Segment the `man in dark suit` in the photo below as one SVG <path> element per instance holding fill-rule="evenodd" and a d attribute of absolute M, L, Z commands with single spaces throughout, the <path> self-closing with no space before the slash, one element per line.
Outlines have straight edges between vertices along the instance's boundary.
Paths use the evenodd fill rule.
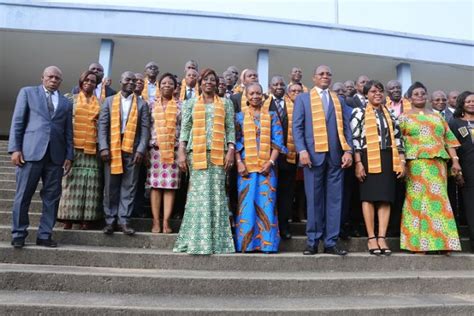
<path fill-rule="evenodd" d="M 105 97 L 108 97 L 116 94 L 116 91 L 109 87 L 108 82 L 107 80 L 104 80 L 104 69 L 102 65 L 99 63 L 95 62 L 91 64 L 90 64 L 88 69 L 96 74 L 98 78 L 98 83 L 94 93 L 98 99 L 99 98 L 100 102 L 101 102 L 105 101 L 102 99 L 102 92 L 104 88 L 105 90 Z M 79 92 L 79 86 L 75 86 L 72 90 L 73 95 L 74 94 L 78 94 Z"/>
<path fill-rule="evenodd" d="M 198 92 L 196 88 L 197 86 L 196 84 L 199 76 L 198 71 L 192 68 L 190 68 L 186 70 L 185 75 L 184 81 L 185 85 L 185 89 L 184 100 L 187 100 L 198 96 L 199 94 L 199 90 Z"/>
<path fill-rule="evenodd" d="M 37 234 L 36 244 L 48 247 L 56 247 L 57 243 L 51 238 L 52 230 L 55 224 L 57 211 L 61 194 L 61 182 L 63 174 L 69 173 L 74 155 L 73 148 L 72 105 L 66 98 L 59 93 L 58 89 L 62 81 L 62 72 L 57 66 L 50 66 L 44 70 L 42 78 L 42 85 L 22 88 L 19 93 L 17 99 L 11 125 L 8 152 L 12 155 L 11 160 L 16 167 L 16 192 L 13 207 L 12 238 L 12 246 L 16 248 L 23 248 L 27 234 L 27 229 L 29 225 L 28 210 L 33 195 L 41 178 L 43 185 L 40 193 L 43 203 L 42 213 Z"/>
<path fill-rule="evenodd" d="M 356 93 L 351 97 L 347 97 L 346 100 L 347 105 L 353 108 L 357 107 L 361 108 L 365 108 L 367 102 L 365 97 L 363 94 L 363 90 L 364 86 L 369 80 L 369 79 L 366 75 L 363 75 L 359 76 L 356 82 L 355 89 L 356 87 Z"/>
<path fill-rule="evenodd" d="M 339 233 L 343 193 L 343 170 L 352 165 L 352 138 L 348 113 L 344 108 L 345 104 L 343 100 L 338 98 L 335 93 L 329 91 L 332 75 L 331 70 L 328 66 L 322 65 L 315 69 L 313 79 L 315 86 L 309 93 L 300 94 L 295 101 L 293 119 L 293 134 L 296 150 L 299 154 L 299 162 L 304 168 L 304 178 L 307 203 L 307 244 L 304 254 L 309 255 L 316 254 L 318 250 L 318 245 L 321 240 L 324 244 L 325 253 L 340 255 L 346 255 L 348 252 L 336 246 Z M 326 131 L 322 126 L 326 125 Z"/>
<path fill-rule="evenodd" d="M 296 181 L 296 163 L 289 163 L 286 155 L 279 155 L 277 164 L 278 172 L 277 201 L 278 218 L 279 224 L 280 235 L 282 239 L 289 239 L 292 237 L 289 227 L 289 220 L 291 216 L 293 204 Z M 292 101 L 285 99 L 286 85 L 282 76 L 274 76 L 271 80 L 270 87 L 271 97 L 269 110 L 277 113 L 282 126 L 285 146 L 287 146 L 288 140 L 288 125 L 289 127 L 288 106 L 294 106 L 287 103 Z"/>
<path fill-rule="evenodd" d="M 101 157 L 104 162 L 104 209 L 106 225 L 104 229 L 104 234 L 112 234 L 114 231 L 114 224 L 116 219 L 123 233 L 127 235 L 132 235 L 136 232 L 130 227 L 128 222 L 133 209 L 133 204 L 137 186 L 138 177 L 140 170 L 140 165 L 145 155 L 148 143 L 150 123 L 149 110 L 147 103 L 133 93 L 136 86 L 136 78 L 134 72 L 126 71 L 121 76 L 121 89 L 120 93 L 114 96 L 108 97 L 102 105 L 99 118 L 98 129 L 98 135 L 99 149 Z M 120 121 L 120 139 L 121 143 L 128 128 L 130 116 L 134 110 L 133 108 L 136 103 L 137 118 L 135 127 L 132 152 L 125 152 L 121 144 L 120 159 L 122 162 L 122 172 L 115 173 L 111 165 L 113 160 L 112 152 L 113 148 L 113 133 L 111 136 L 111 124 L 117 114 Z M 120 104 L 119 111 L 115 114 L 113 110 L 114 101 L 120 97 Z"/>

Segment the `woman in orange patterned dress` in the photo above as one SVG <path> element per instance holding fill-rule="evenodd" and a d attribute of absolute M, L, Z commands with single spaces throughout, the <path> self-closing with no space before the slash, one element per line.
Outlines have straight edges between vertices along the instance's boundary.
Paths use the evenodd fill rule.
<path fill-rule="evenodd" d="M 448 173 L 446 161 L 452 159 L 452 167 L 451 172 L 455 175 L 462 171 L 455 149 L 460 145 L 442 117 L 426 107 L 426 87 L 417 81 L 406 91 L 413 109 L 399 116 L 400 126 L 405 143 L 405 154 L 407 162 L 407 187 L 405 200 L 402 213 L 402 218 L 400 242 L 400 248 L 414 252 L 440 252 L 460 251 L 461 247 L 457 229 L 452 210 L 447 194 L 447 181 Z"/>

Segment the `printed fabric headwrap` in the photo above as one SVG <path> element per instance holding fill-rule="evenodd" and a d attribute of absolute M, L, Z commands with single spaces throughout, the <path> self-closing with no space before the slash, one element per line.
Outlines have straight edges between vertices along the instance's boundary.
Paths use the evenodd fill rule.
<path fill-rule="evenodd" d="M 133 95 L 130 112 L 123 137 L 122 139 L 121 135 L 121 91 L 113 97 L 110 130 L 110 143 L 111 165 L 111 174 L 123 174 L 122 155 L 122 151 L 128 153 L 133 153 L 133 146 L 137 127 L 138 109 L 137 98 Z"/>
<path fill-rule="evenodd" d="M 368 168 L 368 173 L 381 173 L 382 171 L 380 150 L 379 137 L 377 125 L 376 114 L 372 105 L 369 103 L 365 110 L 365 131 L 367 146 Z M 385 106 L 382 106 L 382 110 L 389 126 L 389 130 L 390 134 L 392 151 L 392 167 L 394 172 L 401 172 L 402 170 L 398 149 L 395 142 L 393 122 L 388 110 Z M 381 124 L 383 124 L 382 119 L 381 120 Z"/>
<path fill-rule="evenodd" d="M 144 88 L 142 94 L 143 99 L 148 103 L 149 103 L 149 95 L 148 91 L 149 87 L 149 82 L 148 78 L 145 78 L 144 83 Z M 158 100 L 160 97 L 160 90 L 158 85 L 158 81 L 155 81 L 156 87 L 154 100 Z"/>
<path fill-rule="evenodd" d="M 161 98 L 155 100 L 154 108 L 152 113 L 154 121 L 154 128 L 157 136 L 158 144 L 161 156 L 161 162 L 170 164 L 174 164 L 174 152 L 176 128 L 177 116 L 177 105 L 174 99 L 169 100 L 165 108 L 163 107 Z"/>
<path fill-rule="evenodd" d="M 258 129 L 255 123 L 254 110 L 250 105 L 241 109 L 244 117 L 243 128 L 245 153 L 246 155 L 245 162 L 248 172 L 259 172 L 265 163 L 269 161 L 271 153 L 271 117 L 269 111 L 269 106 L 272 98 L 270 96 L 264 103 L 260 111 L 260 143 L 257 147 L 257 133 Z"/>
<path fill-rule="evenodd" d="M 325 114 L 323 107 L 322 101 L 315 87 L 310 92 L 311 101 L 312 121 L 314 138 L 315 150 L 317 152 L 328 152 L 329 150 L 327 130 Z M 350 151 L 351 149 L 347 142 L 344 135 L 343 126 L 343 122 L 342 107 L 336 94 L 331 91 L 330 95 L 333 101 L 336 118 L 337 127 L 338 135 L 341 146 L 344 151 Z"/>
<path fill-rule="evenodd" d="M 207 169 L 207 144 L 206 121 L 206 106 L 205 106 L 203 97 L 201 94 L 195 103 L 193 111 L 193 130 L 192 134 L 193 138 L 193 169 L 200 170 Z M 222 166 L 224 165 L 224 153 L 225 131 L 225 113 L 224 104 L 221 98 L 216 95 L 214 97 L 214 110 L 213 129 L 211 149 L 211 163 L 215 165 Z"/>
<path fill-rule="evenodd" d="M 83 150 L 85 154 L 96 155 L 97 145 L 97 122 L 100 110 L 99 101 L 95 95 L 92 95 L 88 100 L 84 93 L 80 91 L 76 98 L 76 103 L 74 117 L 74 124 L 73 129 L 74 139 L 73 137 L 74 148 Z"/>

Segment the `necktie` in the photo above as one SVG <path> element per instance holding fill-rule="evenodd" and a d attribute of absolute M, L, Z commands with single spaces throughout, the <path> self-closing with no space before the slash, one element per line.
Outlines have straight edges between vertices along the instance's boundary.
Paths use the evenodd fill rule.
<path fill-rule="evenodd" d="M 191 99 L 192 97 L 192 88 L 190 88 L 189 87 L 188 92 L 186 96 L 186 99 Z"/>
<path fill-rule="evenodd" d="M 281 99 L 275 99 L 276 107 L 280 118 L 282 122 L 286 119 L 286 112 L 284 106 L 283 100 Z"/>
<path fill-rule="evenodd" d="M 322 89 L 321 96 L 326 119 L 328 116 L 329 108 L 329 104 L 328 100 L 327 91 Z"/>
<path fill-rule="evenodd" d="M 55 109 L 54 111 L 54 106 L 52 100 L 52 92 L 48 91 L 47 92 L 47 106 L 51 117 L 52 116 L 53 116 Z"/>

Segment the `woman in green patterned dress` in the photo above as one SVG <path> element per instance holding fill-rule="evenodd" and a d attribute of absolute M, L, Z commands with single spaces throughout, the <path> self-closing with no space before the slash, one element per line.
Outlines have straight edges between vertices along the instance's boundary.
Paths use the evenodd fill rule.
<path fill-rule="evenodd" d="M 201 71 L 199 83 L 202 91 L 202 96 L 188 100 L 183 106 L 180 145 L 178 151 L 178 164 L 181 171 L 190 173 L 189 187 L 184 214 L 178 237 L 173 251 L 194 254 L 211 254 L 235 252 L 229 217 L 228 201 L 225 192 L 226 171 L 230 169 L 234 163 L 235 143 L 234 113 L 232 104 L 229 100 L 217 97 L 217 75 L 212 69 L 205 69 Z"/>
<path fill-rule="evenodd" d="M 455 149 L 460 145 L 442 117 L 426 107 L 426 89 L 420 82 L 416 82 L 408 89 L 407 93 L 413 109 L 400 115 L 400 128 L 405 141 L 405 154 L 407 162 L 407 190 L 402 213 L 402 218 L 400 242 L 400 249 L 423 253 L 430 252 L 443 252 L 448 254 L 452 251 L 461 251 L 457 228 L 447 193 L 447 181 L 448 173 L 446 161 L 452 158 L 452 167 L 451 172 L 455 175 L 460 173 L 461 169 Z"/>
<path fill-rule="evenodd" d="M 97 154 L 97 124 L 100 108 L 100 102 L 94 94 L 97 84 L 98 76 L 91 71 L 86 71 L 80 76 L 79 83 L 79 93 L 72 97 L 73 107 L 74 155 L 74 162 L 71 171 L 67 176 L 63 178 L 62 187 L 62 197 L 60 201 L 57 218 L 64 223 L 64 229 L 71 229 L 74 222 L 80 224 L 80 229 L 88 229 L 91 223 L 102 218 L 101 198 L 102 186 L 102 180 L 100 168 L 100 163 Z"/>

